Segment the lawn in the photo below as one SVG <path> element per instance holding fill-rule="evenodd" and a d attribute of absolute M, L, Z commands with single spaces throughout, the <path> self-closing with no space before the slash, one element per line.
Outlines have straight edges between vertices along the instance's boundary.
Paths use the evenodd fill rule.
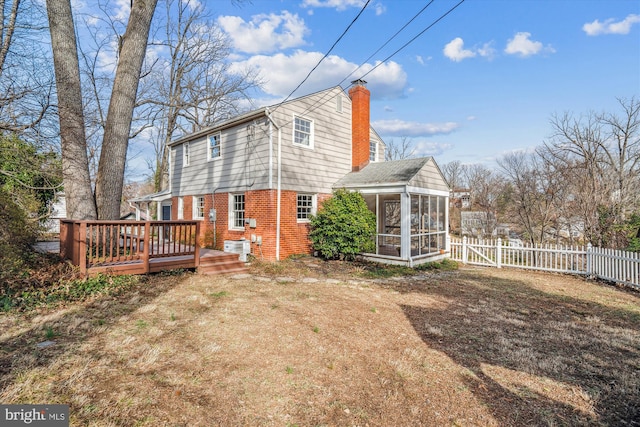
<path fill-rule="evenodd" d="M 237 426 L 368 426 L 450 425 L 467 426 L 578 425 L 640 425 L 640 294 L 574 277 L 505 269 L 462 268 L 454 271 L 428 271 L 409 276 L 386 277 L 366 266 L 304 258 L 275 264 L 253 263 L 250 276 L 152 275 L 120 295 L 99 297 L 61 307 L 0 314 L 0 403 L 69 403 L 72 425 L 119 426 Z M 38 344 L 47 341 L 55 344 L 40 348 Z"/>

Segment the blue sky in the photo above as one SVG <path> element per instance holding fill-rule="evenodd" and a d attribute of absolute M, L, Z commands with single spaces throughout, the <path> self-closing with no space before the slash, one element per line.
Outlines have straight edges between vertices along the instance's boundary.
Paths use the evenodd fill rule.
<path fill-rule="evenodd" d="M 616 111 L 618 97 L 640 96 L 640 0 L 466 0 L 417 39 L 365 77 L 372 93 L 371 116 L 373 126 L 386 141 L 409 137 L 418 155 L 433 156 L 441 164 L 456 160 L 466 163 L 490 163 L 509 151 L 530 149 L 542 143 L 551 133 L 549 121 L 553 113 L 573 112 L 577 115 L 590 112 Z M 251 66 L 259 70 L 265 83 L 262 91 L 254 94 L 256 107 L 277 102 L 293 90 L 331 47 L 364 5 L 365 0 L 308 0 L 286 1 L 256 0 L 235 5 L 230 1 L 209 1 L 207 6 L 218 24 L 232 40 L 234 67 Z M 429 2 L 406 0 L 372 0 L 360 17 L 294 97 L 340 84 L 346 88 L 351 80 L 361 77 L 456 5 L 460 0 L 436 0 L 402 32 L 377 53 L 372 55 Z"/>

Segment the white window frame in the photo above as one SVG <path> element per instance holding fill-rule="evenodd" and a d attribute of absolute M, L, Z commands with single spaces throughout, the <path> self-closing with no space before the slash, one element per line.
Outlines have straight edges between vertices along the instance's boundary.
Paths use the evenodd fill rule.
<path fill-rule="evenodd" d="M 210 161 L 216 160 L 221 158 L 222 153 L 221 150 L 221 142 L 222 138 L 221 131 L 217 133 L 208 135 L 207 138 L 207 160 Z M 216 146 L 212 146 L 211 143 L 211 138 L 217 138 L 217 142 L 218 142 Z M 217 145 L 217 152 L 218 152 L 217 156 L 213 156 L 212 153 L 212 148 L 216 147 Z"/>
<path fill-rule="evenodd" d="M 205 200 L 204 196 L 193 196 L 193 200 L 192 219 L 195 220 L 204 220 Z M 200 200 L 202 200 L 201 215 L 199 215 L 200 207 Z"/>
<path fill-rule="evenodd" d="M 190 144 L 187 142 L 183 144 L 183 167 L 188 166 L 189 166 L 190 162 Z"/>
<path fill-rule="evenodd" d="M 336 97 L 336 111 L 340 113 L 344 112 L 343 111 L 343 100 L 342 95 L 338 94 Z"/>
<path fill-rule="evenodd" d="M 246 198 L 244 193 L 230 193 L 229 196 L 228 207 L 229 205 L 228 211 L 229 217 L 228 226 L 229 230 L 244 230 L 245 226 L 244 221 L 246 217 Z M 236 222 L 237 222 L 236 213 L 241 211 L 236 209 L 236 196 L 242 196 L 242 216 L 241 225 L 237 225 Z"/>
<path fill-rule="evenodd" d="M 373 162 L 377 162 L 378 150 L 378 145 L 376 141 L 372 140 L 370 142 L 370 147 L 369 160 Z"/>
<path fill-rule="evenodd" d="M 317 199 L 317 195 L 313 194 L 303 193 L 297 193 L 296 198 L 296 218 L 297 222 L 302 223 L 309 222 L 310 220 L 309 215 L 315 215 L 316 213 Z M 308 213 L 306 218 L 300 218 L 300 208 L 301 210 L 300 201 L 301 196 L 306 198 L 310 198 L 311 205 Z M 306 209 L 306 206 L 302 207 Z"/>
<path fill-rule="evenodd" d="M 177 200 L 178 201 L 177 214 L 177 219 L 179 220 L 183 220 L 184 218 L 184 198 L 181 196 L 179 196 Z"/>
<path fill-rule="evenodd" d="M 314 147 L 314 121 L 300 116 L 294 115 L 292 126 L 292 137 L 293 145 L 304 148 L 313 149 Z M 308 135 L 308 144 L 304 144 L 296 141 L 296 134 L 299 132 Z M 304 121 L 309 123 L 309 132 L 297 129 L 298 121 Z"/>

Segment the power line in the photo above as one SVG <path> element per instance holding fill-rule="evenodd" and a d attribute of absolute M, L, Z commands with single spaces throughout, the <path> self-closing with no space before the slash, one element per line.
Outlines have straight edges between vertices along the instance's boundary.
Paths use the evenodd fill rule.
<path fill-rule="evenodd" d="M 381 61 L 365 74 L 359 78 L 362 79 L 405 48 L 447 16 L 463 3 L 466 0 L 461 0 L 455 5 L 425 28 L 419 33 L 382 61 Z M 340 85 L 371 59 L 371 58 L 383 48 L 402 31 L 426 9 L 435 0 L 432 0 L 392 36 L 375 52 L 342 80 L 338 85 Z M 331 98 L 324 100 L 324 97 L 307 108 L 300 114 L 302 115 L 306 114 L 327 103 Z M 301 83 L 288 97 L 274 108 L 274 112 L 279 107 L 300 87 Z M 281 126 L 285 126 L 293 122 L 290 120 L 285 123 Z"/>
<path fill-rule="evenodd" d="M 376 65 L 370 70 L 359 78 L 362 79 L 373 71 L 405 48 L 414 41 L 431 28 L 436 24 L 443 19 L 464 2 L 466 0 L 462 0 L 454 6 L 427 27 L 390 55 L 382 61 Z"/>
<path fill-rule="evenodd" d="M 416 19 L 420 15 L 436 0 L 432 0 L 426 5 L 405 24 L 392 36 L 379 48 L 372 54 L 361 64 L 357 67 L 338 84 L 341 84 L 357 71 L 361 66 L 365 64 L 371 59 L 385 47 L 400 33 Z"/>
<path fill-rule="evenodd" d="M 354 24 L 362 14 L 370 2 L 372 0 L 367 0 L 366 2 L 359 12 L 331 47 L 318 62 L 310 71 L 300 84 L 298 84 L 294 90 L 282 101 L 274 108 L 274 112 L 278 108 L 290 98 L 308 79 L 311 75 L 323 61 L 326 58 Z"/>

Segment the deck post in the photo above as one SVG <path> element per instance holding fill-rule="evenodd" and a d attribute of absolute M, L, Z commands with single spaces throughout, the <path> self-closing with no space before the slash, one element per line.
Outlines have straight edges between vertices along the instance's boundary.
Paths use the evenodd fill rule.
<path fill-rule="evenodd" d="M 87 275 L 87 244 L 86 240 L 87 236 L 87 222 L 81 221 L 74 223 L 74 228 L 77 232 L 77 238 L 74 243 L 76 243 L 77 253 L 74 249 L 74 261 L 77 259 L 80 270 L 82 274 Z"/>
<path fill-rule="evenodd" d="M 194 257 L 194 263 L 196 268 L 200 267 L 199 266 L 200 260 L 200 221 L 196 222 L 195 238 Z"/>
<path fill-rule="evenodd" d="M 144 226 L 143 250 L 142 257 L 144 272 L 144 274 L 148 274 L 150 270 L 150 264 L 149 266 L 150 258 L 150 246 L 152 243 L 152 235 L 151 225 L 149 221 L 145 221 Z"/>

